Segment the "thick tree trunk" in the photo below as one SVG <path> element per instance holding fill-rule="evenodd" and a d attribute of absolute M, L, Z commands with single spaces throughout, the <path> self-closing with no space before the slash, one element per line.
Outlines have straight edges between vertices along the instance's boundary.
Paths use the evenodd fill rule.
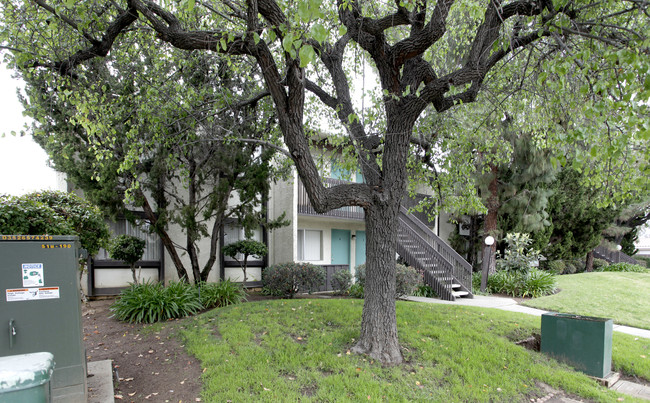
<path fill-rule="evenodd" d="M 484 229 L 484 237 L 482 241 L 484 241 L 486 237 L 490 235 L 494 237 L 497 231 L 497 219 L 499 206 L 498 193 L 498 182 L 497 184 L 498 168 L 496 165 L 492 165 L 491 170 L 493 178 L 488 187 L 489 193 L 487 204 L 488 212 L 485 220 Z M 496 242 L 490 247 L 490 252 L 488 269 L 488 273 L 492 274 L 496 273 Z"/>
<path fill-rule="evenodd" d="M 586 256 L 586 260 L 585 271 L 587 272 L 591 272 L 593 271 L 593 267 L 594 259 L 593 251 L 589 251 Z"/>
<path fill-rule="evenodd" d="M 399 200 L 393 200 L 386 204 L 376 204 L 366 208 L 366 266 L 365 299 L 362 320 L 360 338 L 352 352 L 365 354 L 385 364 L 392 365 L 399 364 L 404 360 L 399 346 L 396 322 L 395 295 L 395 252 L 397 217 L 399 206 Z"/>

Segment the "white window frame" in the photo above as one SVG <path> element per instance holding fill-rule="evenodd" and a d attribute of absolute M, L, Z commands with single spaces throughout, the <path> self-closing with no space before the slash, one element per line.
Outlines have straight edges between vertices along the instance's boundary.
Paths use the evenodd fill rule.
<path fill-rule="evenodd" d="M 323 260 L 323 231 L 314 229 L 298 229 L 298 234 L 297 253 L 298 261 L 318 262 Z M 309 243 L 313 242 L 317 238 L 319 244 L 316 249 L 312 247 L 310 253 L 305 257 L 305 246 L 309 240 Z M 318 250 L 318 255 L 316 259 L 316 254 L 312 254 L 314 250 Z M 313 236 L 308 237 L 309 233 Z"/>

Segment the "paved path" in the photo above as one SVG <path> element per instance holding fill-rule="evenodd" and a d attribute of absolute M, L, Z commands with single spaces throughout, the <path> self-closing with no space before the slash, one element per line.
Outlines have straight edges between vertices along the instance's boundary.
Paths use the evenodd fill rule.
<path fill-rule="evenodd" d="M 455 301 L 446 301 L 438 299 L 421 297 L 408 297 L 404 298 L 411 301 L 431 303 L 472 306 L 478 307 L 499 309 L 509 311 L 524 313 L 536 316 L 540 316 L 548 311 L 524 306 L 517 303 L 514 299 L 502 297 L 476 295 L 474 298 L 460 298 Z M 619 332 L 650 339 L 650 330 L 642 329 L 626 326 L 613 324 L 613 330 Z"/>

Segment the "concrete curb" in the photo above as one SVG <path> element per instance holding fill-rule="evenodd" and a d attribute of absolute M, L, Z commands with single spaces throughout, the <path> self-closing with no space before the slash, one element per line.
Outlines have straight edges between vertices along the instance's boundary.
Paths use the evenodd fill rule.
<path fill-rule="evenodd" d="M 87 377 L 88 393 L 88 403 L 114 403 L 114 394 L 113 383 L 112 364 L 112 360 L 99 361 L 87 362 L 88 378 Z"/>

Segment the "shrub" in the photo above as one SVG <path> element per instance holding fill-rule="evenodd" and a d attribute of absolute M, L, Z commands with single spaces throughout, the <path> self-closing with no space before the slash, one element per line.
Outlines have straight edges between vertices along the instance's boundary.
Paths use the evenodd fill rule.
<path fill-rule="evenodd" d="M 412 296 L 416 296 L 430 298 L 436 298 L 438 297 L 433 288 L 428 285 L 424 284 L 417 286 Z M 479 280 L 479 287 L 478 287 L 480 290 L 480 277 Z"/>
<path fill-rule="evenodd" d="M 586 267 L 586 263 L 585 259 L 572 259 L 571 262 L 575 268 L 577 270 L 574 272 L 578 273 L 581 273 L 585 271 Z"/>
<path fill-rule="evenodd" d="M 601 267 L 598 271 L 609 272 L 634 272 L 647 273 L 648 269 L 644 268 L 643 266 L 626 263 L 616 263 Z"/>
<path fill-rule="evenodd" d="M 267 267 L 262 274 L 262 281 L 265 292 L 270 295 L 291 298 L 299 291 L 306 291 L 310 293 L 317 289 L 325 282 L 325 273 L 323 269 L 312 264 L 306 263 L 283 263 Z"/>
<path fill-rule="evenodd" d="M 114 315 L 119 320 L 134 323 L 149 323 L 188 316 L 199 312 L 202 308 L 197 289 L 192 285 L 181 282 L 173 282 L 166 288 L 160 283 L 146 282 L 141 284 L 131 284 L 130 288 L 123 290 L 118 300 L 110 308 Z"/>
<path fill-rule="evenodd" d="M 352 283 L 352 276 L 349 270 L 338 270 L 333 274 L 331 282 L 332 283 L 332 287 L 335 292 L 339 294 L 343 294 L 347 293 Z"/>
<path fill-rule="evenodd" d="M 487 288 L 492 293 L 502 293 L 510 295 L 514 297 L 532 297 L 534 298 L 554 293 L 556 288 L 556 281 L 552 273 L 536 269 L 531 269 L 528 273 L 518 272 L 499 271 L 488 278 Z"/>
<path fill-rule="evenodd" d="M 533 298 L 541 297 L 541 296 L 553 294 L 556 290 L 556 280 L 553 274 L 539 270 L 531 270 L 524 282 L 521 296 L 524 297 L 529 296 Z"/>
<path fill-rule="evenodd" d="M 422 277 L 415 268 L 396 263 L 396 294 L 395 298 L 398 298 L 412 294 L 418 286 L 422 284 Z M 355 271 L 356 283 L 360 285 L 365 288 L 366 270 L 365 263 L 356 267 Z"/>
<path fill-rule="evenodd" d="M 638 263 L 643 266 L 644 265 L 648 268 L 650 268 L 650 257 L 646 256 L 637 256 L 639 255 L 633 257 L 635 258 L 633 259 L 637 260 Z"/>
<path fill-rule="evenodd" d="M 134 236 L 124 234 L 118 236 L 112 240 L 109 246 L 109 253 L 112 259 L 118 260 L 128 264 L 132 273 L 133 282 L 137 285 L 138 281 L 135 270 L 135 264 L 142 258 L 146 244 L 144 240 Z"/>
<path fill-rule="evenodd" d="M 532 240 L 528 234 L 516 233 L 511 233 L 506 236 L 505 240 L 508 245 L 502 258 L 497 260 L 497 269 L 502 270 L 527 273 L 531 268 L 534 262 L 539 260 L 540 252 L 529 248 L 532 243 Z"/>
<path fill-rule="evenodd" d="M 246 299 L 245 292 L 242 286 L 227 279 L 216 283 L 202 283 L 198 285 L 201 305 L 207 309 L 240 303 Z"/>
<path fill-rule="evenodd" d="M 605 261 L 607 260 L 595 258 L 593 262 L 593 270 L 596 271 L 602 271 L 602 268 L 609 266 L 609 262 Z"/>
<path fill-rule="evenodd" d="M 548 271 L 558 275 L 563 273 L 566 269 L 566 264 L 564 261 L 560 260 L 555 260 L 548 262 L 547 267 Z"/>
<path fill-rule="evenodd" d="M 565 269 L 562 274 L 572 274 L 576 273 L 577 269 L 575 265 L 574 265 L 572 261 L 565 261 Z"/>
<path fill-rule="evenodd" d="M 351 297 L 356 298 L 363 299 L 365 295 L 364 292 L 364 287 L 360 283 L 356 283 L 352 285 L 351 285 L 348 292 Z"/>

